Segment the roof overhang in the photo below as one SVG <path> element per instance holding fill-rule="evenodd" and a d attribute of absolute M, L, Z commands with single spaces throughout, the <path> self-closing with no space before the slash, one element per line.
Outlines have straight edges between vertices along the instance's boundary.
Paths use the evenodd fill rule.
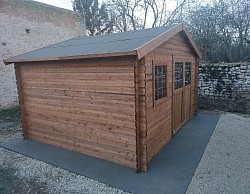
<path fill-rule="evenodd" d="M 122 52 L 108 53 L 94 54 L 86 55 L 70 56 L 60 57 L 42 58 L 26 59 L 22 59 L 14 60 L 11 58 L 4 60 L 5 65 L 8 65 L 14 63 L 31 62 L 48 61 L 68 60 L 78 59 L 95 58 L 111 57 L 124 56 L 136 56 L 137 54 L 137 52 L 135 51 L 129 51 L 127 52 Z"/>

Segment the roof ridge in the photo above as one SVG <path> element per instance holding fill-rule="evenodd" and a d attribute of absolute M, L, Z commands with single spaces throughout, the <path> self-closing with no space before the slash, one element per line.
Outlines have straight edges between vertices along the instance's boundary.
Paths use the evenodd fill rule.
<path fill-rule="evenodd" d="M 72 45 L 68 44 L 70 45 L 58 46 L 48 46 L 51 48 L 65 47 L 69 46 L 73 46 L 86 45 L 92 45 L 102 43 L 117 42 L 117 40 L 113 41 L 101 41 L 93 43 L 83 44 L 84 43 L 78 44 L 73 44 L 75 45 L 71 44 Z M 123 41 L 132 40 L 135 38 L 128 38 L 124 39 L 120 39 L 119 41 Z M 152 38 L 156 36 L 143 36 L 143 38 L 148 38 L 152 37 Z"/>
<path fill-rule="evenodd" d="M 84 36 L 78 37 L 78 39 L 93 38 L 107 36 L 120 35 L 128 33 L 136 33 L 142 31 L 156 30 L 162 28 L 169 28 L 171 26 L 176 26 L 176 24 L 174 24 L 167 26 L 163 26 L 151 28 L 146 28 L 142 29 L 134 30 L 119 32 L 112 33 L 106 34 L 97 35 L 93 36 Z"/>

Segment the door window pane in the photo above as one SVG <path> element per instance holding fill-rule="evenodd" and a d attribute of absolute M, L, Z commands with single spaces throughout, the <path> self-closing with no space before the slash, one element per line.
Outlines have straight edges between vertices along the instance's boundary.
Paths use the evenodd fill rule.
<path fill-rule="evenodd" d="M 183 87 L 183 63 L 181 62 L 176 62 L 175 65 L 175 89 L 179 89 L 179 88 Z"/>
<path fill-rule="evenodd" d="M 158 100 L 166 96 L 166 80 L 167 82 L 166 75 L 166 66 L 155 66 L 155 78 L 154 82 L 155 86 L 155 100 Z"/>
<path fill-rule="evenodd" d="M 186 62 L 185 65 L 185 86 L 192 84 L 191 83 L 191 62 Z"/>

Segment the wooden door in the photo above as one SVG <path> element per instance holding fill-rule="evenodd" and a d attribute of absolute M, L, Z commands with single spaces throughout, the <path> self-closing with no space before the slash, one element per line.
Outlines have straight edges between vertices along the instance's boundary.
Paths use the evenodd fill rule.
<path fill-rule="evenodd" d="M 173 65 L 173 107 L 172 111 L 173 117 L 173 128 L 172 130 L 174 135 L 190 118 L 191 96 L 191 63 L 177 62 L 176 61 Z"/>

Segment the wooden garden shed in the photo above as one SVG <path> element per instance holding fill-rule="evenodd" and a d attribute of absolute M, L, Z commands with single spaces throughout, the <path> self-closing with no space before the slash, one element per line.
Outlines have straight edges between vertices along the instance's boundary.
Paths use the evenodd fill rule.
<path fill-rule="evenodd" d="M 191 116 L 197 113 L 198 64 L 201 55 L 190 35 L 183 24 L 164 27 L 90 37 L 81 37 L 69 40 L 5 60 L 5 64 L 14 63 L 20 104 L 24 139 L 30 139 L 57 146 L 124 165 L 142 171 L 147 171 L 147 164 L 161 149 Z"/>

